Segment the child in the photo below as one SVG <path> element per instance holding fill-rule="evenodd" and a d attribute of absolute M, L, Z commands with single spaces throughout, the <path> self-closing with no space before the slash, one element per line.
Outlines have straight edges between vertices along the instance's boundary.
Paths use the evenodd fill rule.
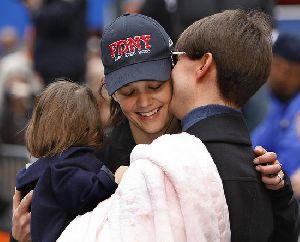
<path fill-rule="evenodd" d="M 33 109 L 33 113 L 26 130 L 26 145 L 31 155 L 39 159 L 28 167 L 21 170 L 17 176 L 17 190 L 21 190 L 23 197 L 34 188 L 31 210 L 32 217 L 31 224 L 31 234 L 33 242 L 53 242 L 57 239 L 68 224 L 78 215 L 92 210 L 99 202 L 109 198 L 116 188 L 113 175 L 93 154 L 93 148 L 98 148 L 103 139 L 103 133 L 100 126 L 99 115 L 95 98 L 89 88 L 64 80 L 58 80 L 47 87 L 37 98 Z"/>

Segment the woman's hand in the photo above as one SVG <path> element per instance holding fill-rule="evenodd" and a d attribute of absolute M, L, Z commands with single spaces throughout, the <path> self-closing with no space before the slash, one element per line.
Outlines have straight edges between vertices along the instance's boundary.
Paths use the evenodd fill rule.
<path fill-rule="evenodd" d="M 128 168 L 128 166 L 121 166 L 116 170 L 115 175 L 115 181 L 118 185 L 120 183 L 124 173 L 125 173 Z"/>
<path fill-rule="evenodd" d="M 31 212 L 29 212 L 29 208 L 31 204 L 32 199 L 33 191 L 29 192 L 21 201 L 21 192 L 16 190 L 15 189 L 15 193 L 13 197 L 13 206 L 12 227 L 12 234 L 13 238 L 20 242 L 26 242 L 31 241 L 31 232 L 30 228 L 31 218 Z"/>
<path fill-rule="evenodd" d="M 261 173 L 261 178 L 267 189 L 273 190 L 277 190 L 283 188 L 284 186 L 284 174 L 280 163 L 277 159 L 277 154 L 273 152 L 267 152 L 264 148 L 260 146 L 256 146 L 254 150 L 254 153 L 258 156 L 253 160 L 254 164 L 257 171 Z"/>
<path fill-rule="evenodd" d="M 292 185 L 295 196 L 299 199 L 300 197 L 300 169 L 297 169 L 292 175 L 290 178 Z"/>

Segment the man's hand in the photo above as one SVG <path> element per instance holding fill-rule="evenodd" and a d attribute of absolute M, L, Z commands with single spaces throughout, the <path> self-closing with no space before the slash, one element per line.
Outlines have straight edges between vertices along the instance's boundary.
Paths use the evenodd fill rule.
<path fill-rule="evenodd" d="M 29 192 L 21 201 L 21 192 L 16 190 L 15 189 L 15 193 L 13 197 L 13 206 L 12 227 L 12 235 L 17 241 L 22 242 L 27 242 L 31 241 L 31 232 L 30 228 L 31 218 L 31 212 L 29 212 L 29 208 L 31 204 L 32 199 L 33 191 Z"/>
<path fill-rule="evenodd" d="M 264 148 L 260 146 L 256 146 L 254 150 L 255 155 L 257 155 L 253 162 L 257 171 L 261 173 L 261 178 L 267 189 L 273 190 L 277 190 L 283 188 L 284 186 L 284 173 L 283 173 L 281 165 L 277 158 L 277 154 L 273 152 L 267 152 Z"/>

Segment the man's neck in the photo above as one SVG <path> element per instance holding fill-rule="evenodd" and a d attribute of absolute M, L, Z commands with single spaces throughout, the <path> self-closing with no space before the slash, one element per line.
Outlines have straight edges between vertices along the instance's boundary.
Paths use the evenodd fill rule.
<path fill-rule="evenodd" d="M 190 112 L 186 114 L 181 121 L 182 131 L 185 131 L 198 122 L 199 122 L 211 116 L 228 113 L 232 113 L 236 114 L 241 112 L 240 111 L 231 107 L 223 105 L 217 104 L 210 104 L 204 106 L 198 107 L 194 109 Z"/>
<path fill-rule="evenodd" d="M 190 105 L 186 108 L 185 116 L 193 110 L 197 108 L 202 107 L 209 105 L 220 105 L 235 109 L 239 109 L 240 108 L 231 103 L 225 101 L 221 99 L 213 99 L 209 100 L 199 99 L 200 100 L 195 100 L 195 102 Z"/>

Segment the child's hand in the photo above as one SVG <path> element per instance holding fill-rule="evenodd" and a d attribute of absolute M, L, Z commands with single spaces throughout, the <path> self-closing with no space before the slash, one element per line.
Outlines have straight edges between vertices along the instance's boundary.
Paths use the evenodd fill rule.
<path fill-rule="evenodd" d="M 115 181 L 118 185 L 120 183 L 124 173 L 125 173 L 128 168 L 128 166 L 121 166 L 116 170 L 115 175 Z"/>

